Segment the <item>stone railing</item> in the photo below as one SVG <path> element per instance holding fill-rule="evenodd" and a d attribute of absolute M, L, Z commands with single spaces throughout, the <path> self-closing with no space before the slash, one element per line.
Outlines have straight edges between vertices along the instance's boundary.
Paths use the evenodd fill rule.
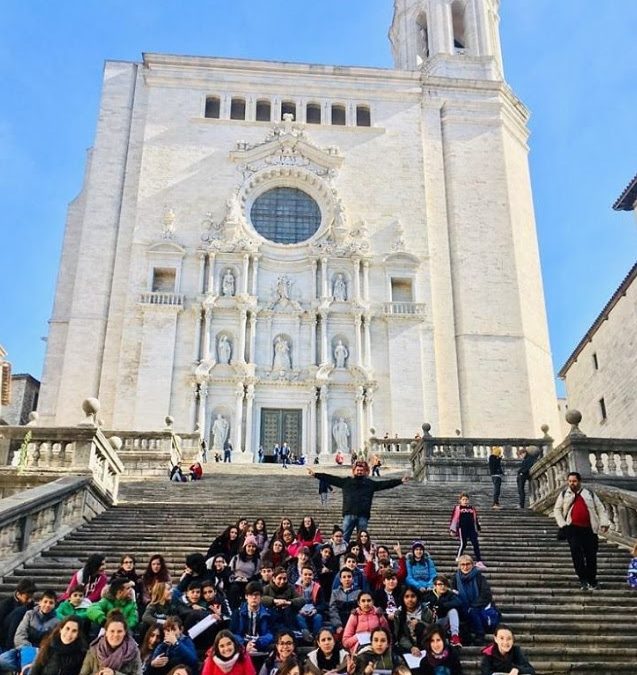
<path fill-rule="evenodd" d="M 114 503 L 116 503 L 120 476 L 125 469 L 118 456 L 116 447 L 99 428 L 89 426 L 67 427 L 32 427 L 0 427 L 0 455 L 18 471 L 25 474 L 34 473 L 41 475 L 80 474 L 90 473 L 98 488 Z M 24 456 L 20 456 L 21 448 L 24 448 Z"/>
<path fill-rule="evenodd" d="M 544 436 L 540 438 L 474 438 L 452 437 L 432 437 L 430 433 L 431 425 L 426 423 L 422 425 L 423 435 L 413 448 L 410 457 L 414 478 L 423 481 L 440 481 L 489 480 L 488 459 L 493 447 L 502 447 L 502 458 L 506 466 L 516 468 L 519 463 L 518 454 L 522 449 L 534 454 L 544 455 L 552 449 L 553 440 L 548 434 L 548 425 L 541 426 Z M 515 471 L 505 471 L 505 481 L 514 480 Z"/>
<path fill-rule="evenodd" d="M 398 438 L 379 438 L 372 436 L 369 440 L 369 446 L 368 459 L 375 454 L 381 459 L 382 466 L 386 468 L 402 468 L 409 469 L 411 453 L 414 446 L 418 441 L 413 438 L 408 438 L 404 437 Z"/>
<path fill-rule="evenodd" d="M 388 302 L 383 304 L 383 310 L 385 315 L 398 316 L 424 316 L 426 306 L 424 303 L 404 302 Z"/>
<path fill-rule="evenodd" d="M 637 535 L 637 457 L 637 439 L 588 438 L 579 428 L 582 417 L 578 410 L 569 410 L 566 417 L 572 429 L 562 443 L 539 460 L 531 469 L 530 504 L 533 509 L 547 514 L 551 513 L 558 493 L 566 487 L 568 473 L 575 472 L 581 473 L 583 484 L 592 488 L 604 502 L 613 525 L 607 539 L 628 545 Z"/>
<path fill-rule="evenodd" d="M 79 526 L 99 514 L 111 505 L 112 501 L 96 484 L 91 475 L 69 475 L 57 479 L 45 485 L 29 489 L 0 501 L 0 579 L 18 566 L 47 548 Z"/>
<path fill-rule="evenodd" d="M 169 306 L 183 306 L 184 302 L 184 296 L 185 295 L 167 292 L 145 292 L 140 294 L 140 304 L 147 304 Z"/>

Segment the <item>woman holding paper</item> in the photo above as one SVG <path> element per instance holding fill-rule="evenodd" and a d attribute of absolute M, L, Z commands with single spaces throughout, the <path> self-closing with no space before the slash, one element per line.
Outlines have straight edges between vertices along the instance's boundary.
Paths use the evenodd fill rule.
<path fill-rule="evenodd" d="M 357 608 L 352 611 L 345 627 L 342 640 L 343 646 L 352 653 L 356 653 L 360 647 L 370 644 L 371 632 L 378 628 L 383 628 L 389 635 L 389 625 L 385 617 L 380 609 L 374 606 L 372 596 L 370 592 L 362 591 L 358 597 L 357 604 Z"/>

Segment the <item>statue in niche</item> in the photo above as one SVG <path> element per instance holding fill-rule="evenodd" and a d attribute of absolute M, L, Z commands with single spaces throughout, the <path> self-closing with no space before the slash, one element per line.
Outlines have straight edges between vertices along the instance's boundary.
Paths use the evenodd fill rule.
<path fill-rule="evenodd" d="M 332 433 L 336 446 L 336 451 L 344 452 L 348 452 L 350 431 L 347 423 L 343 417 L 339 417 L 333 424 Z"/>
<path fill-rule="evenodd" d="M 275 341 L 274 346 L 274 351 L 273 370 L 291 370 L 290 347 L 288 342 L 283 336 L 278 336 Z"/>
<path fill-rule="evenodd" d="M 334 300 L 339 301 L 346 301 L 347 297 L 347 284 L 344 275 L 341 273 L 337 274 L 333 284 L 333 294 Z"/>
<path fill-rule="evenodd" d="M 213 445 L 213 449 L 221 451 L 224 449 L 224 445 L 228 437 L 229 426 L 227 420 L 220 414 L 217 415 L 212 427 Z"/>
<path fill-rule="evenodd" d="M 226 213 L 225 222 L 232 224 L 237 224 L 241 222 L 242 218 L 241 205 L 238 192 L 234 191 L 226 203 Z"/>
<path fill-rule="evenodd" d="M 218 344 L 218 362 L 222 364 L 229 364 L 232 352 L 232 343 L 226 335 L 222 335 L 219 339 Z"/>
<path fill-rule="evenodd" d="M 225 272 L 222 281 L 222 296 L 234 296 L 235 292 L 235 278 L 232 271 L 229 267 Z"/>
<path fill-rule="evenodd" d="M 276 287 L 276 293 L 278 301 L 285 300 L 289 300 L 290 281 L 286 275 L 278 276 Z"/>
<path fill-rule="evenodd" d="M 337 369 L 338 368 L 344 368 L 347 359 L 349 355 L 349 353 L 346 347 L 340 339 L 334 349 L 334 356 Z"/>

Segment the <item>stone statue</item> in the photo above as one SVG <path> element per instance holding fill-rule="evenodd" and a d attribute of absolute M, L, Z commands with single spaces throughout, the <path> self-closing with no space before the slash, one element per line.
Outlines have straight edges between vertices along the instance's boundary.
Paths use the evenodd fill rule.
<path fill-rule="evenodd" d="M 346 301 L 347 297 L 347 284 L 344 276 L 342 273 L 338 273 L 334 281 L 333 288 L 333 296 L 336 301 Z"/>
<path fill-rule="evenodd" d="M 232 343 L 226 335 L 222 335 L 219 339 L 218 344 L 218 362 L 222 364 L 229 364 L 232 352 Z"/>
<path fill-rule="evenodd" d="M 291 370 L 290 347 L 287 340 L 283 336 L 278 336 L 275 341 L 274 348 L 273 370 Z"/>
<path fill-rule="evenodd" d="M 230 268 L 228 268 L 225 273 L 222 280 L 222 292 L 223 296 L 233 296 L 235 293 L 235 278 Z"/>
<path fill-rule="evenodd" d="M 242 218 L 241 205 L 238 194 L 235 190 L 227 201 L 226 204 L 226 213 L 225 222 L 232 224 L 237 224 L 241 222 Z"/>
<path fill-rule="evenodd" d="M 278 277 L 276 288 L 277 300 L 289 300 L 289 290 L 290 282 L 286 274 Z"/>
<path fill-rule="evenodd" d="M 332 430 L 333 437 L 335 441 L 337 451 L 348 452 L 349 444 L 348 440 L 350 435 L 350 431 L 347 423 L 342 416 L 334 422 Z"/>
<path fill-rule="evenodd" d="M 213 445 L 213 449 L 216 450 L 222 451 L 228 436 L 229 425 L 226 419 L 220 414 L 217 415 L 212 427 Z"/>
<path fill-rule="evenodd" d="M 346 347 L 340 339 L 334 349 L 334 356 L 337 368 L 344 368 L 347 359 L 349 355 L 349 353 Z"/>

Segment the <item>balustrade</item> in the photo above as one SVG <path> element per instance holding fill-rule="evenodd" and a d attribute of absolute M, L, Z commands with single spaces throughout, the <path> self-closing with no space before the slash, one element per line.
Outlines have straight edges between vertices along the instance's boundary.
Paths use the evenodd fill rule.
<path fill-rule="evenodd" d="M 386 302 L 383 306 L 383 310 L 386 315 L 397 316 L 423 316 L 425 313 L 425 303 L 403 302 Z"/>
<path fill-rule="evenodd" d="M 169 306 L 183 306 L 184 302 L 184 296 L 185 295 L 167 292 L 145 292 L 140 294 L 140 304 L 147 304 Z"/>

